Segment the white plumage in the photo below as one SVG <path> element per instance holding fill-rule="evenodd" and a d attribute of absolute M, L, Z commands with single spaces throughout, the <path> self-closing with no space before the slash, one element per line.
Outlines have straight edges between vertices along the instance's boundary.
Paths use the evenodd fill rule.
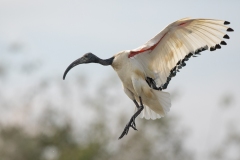
<path fill-rule="evenodd" d="M 86 54 L 72 63 L 66 70 L 64 74 L 64 78 L 69 70 L 78 64 L 87 63 L 99 63 L 103 65 L 111 65 L 117 73 L 122 82 L 124 90 L 127 95 L 135 104 L 137 110 L 125 128 L 120 138 L 121 138 L 128 133 L 129 127 L 136 129 L 135 118 L 141 113 L 143 118 L 152 119 L 160 118 L 166 115 L 170 110 L 171 105 L 170 94 L 161 90 L 166 89 L 172 77 L 176 75 L 177 71 L 186 65 L 186 61 L 193 56 L 199 55 L 201 51 L 208 50 L 213 51 L 221 48 L 221 45 L 226 45 L 225 39 L 229 39 L 229 37 L 226 33 L 226 31 L 233 31 L 233 29 L 228 27 L 229 22 L 220 20 L 208 19 L 195 19 L 185 18 L 170 24 L 157 35 L 143 45 L 135 49 L 120 52 L 111 58 L 104 60 L 101 59 L 91 53 Z"/>
<path fill-rule="evenodd" d="M 140 62 L 143 67 L 147 76 L 154 78 L 158 86 L 163 85 L 166 81 L 169 75 L 171 70 L 175 67 L 179 60 L 185 59 L 183 58 L 190 53 L 195 54 L 200 48 L 209 49 L 213 50 L 218 48 L 220 43 L 222 42 L 228 28 L 224 23 L 226 21 L 207 19 L 193 19 L 185 18 L 172 23 L 166 27 L 166 28 L 145 44 L 129 52 L 136 52 L 139 54 L 134 55 L 132 58 Z M 217 43 L 219 45 L 216 47 Z M 140 54 L 137 52 L 141 52 Z M 150 48 L 153 47 L 153 49 Z"/>
<path fill-rule="evenodd" d="M 229 31 L 233 31 L 232 29 L 226 26 L 229 22 L 220 20 L 206 19 L 193 19 L 185 18 L 172 23 L 153 38 L 143 45 L 133 50 L 125 51 L 121 52 L 115 56 L 112 66 L 115 68 L 115 63 L 120 67 L 115 69 L 123 83 L 125 93 L 128 89 L 130 91 L 126 94 L 132 99 L 138 99 L 139 95 L 143 98 L 143 102 L 145 107 L 142 113 L 142 117 L 154 119 L 162 117 L 169 111 L 171 106 L 170 95 L 167 93 L 161 91 L 157 91 L 149 87 L 145 79 L 148 77 L 152 78 L 155 82 L 159 90 L 165 89 L 172 77 L 176 75 L 177 70 L 186 65 L 186 61 L 192 56 L 199 54 L 202 51 L 208 49 L 212 51 L 221 48 L 220 44 L 225 45 L 225 41 L 223 41 L 223 37 L 228 39 L 230 37 L 224 32 Z M 135 83 L 140 84 L 141 85 L 136 85 Z"/>

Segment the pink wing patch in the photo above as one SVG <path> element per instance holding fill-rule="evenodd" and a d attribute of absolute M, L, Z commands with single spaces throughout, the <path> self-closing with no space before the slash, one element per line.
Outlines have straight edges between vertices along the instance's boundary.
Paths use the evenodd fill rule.
<path fill-rule="evenodd" d="M 182 26 L 188 22 L 184 22 L 180 24 L 177 26 Z"/>
<path fill-rule="evenodd" d="M 146 51 L 153 50 L 160 42 L 165 36 L 167 33 L 167 31 L 160 39 L 157 43 L 152 46 L 151 46 L 148 48 L 143 48 L 137 51 L 130 51 L 130 55 L 129 53 L 128 58 L 132 57 L 138 54 Z"/>

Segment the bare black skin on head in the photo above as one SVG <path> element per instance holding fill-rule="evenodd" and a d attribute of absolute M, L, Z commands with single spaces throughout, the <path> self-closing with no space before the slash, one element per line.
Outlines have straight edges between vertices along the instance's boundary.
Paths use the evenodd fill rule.
<path fill-rule="evenodd" d="M 91 53 L 87 53 L 85 54 L 80 58 L 76 60 L 69 65 L 65 71 L 63 76 L 63 80 L 64 80 L 68 72 L 74 67 L 80 64 L 94 63 L 98 63 L 105 66 L 110 65 L 112 64 L 114 57 L 112 57 L 108 59 L 105 60 L 101 59 L 95 55 Z"/>

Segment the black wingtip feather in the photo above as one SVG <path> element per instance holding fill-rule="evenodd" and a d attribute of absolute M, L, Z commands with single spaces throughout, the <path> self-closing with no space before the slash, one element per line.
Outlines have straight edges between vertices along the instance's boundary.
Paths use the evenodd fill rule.
<path fill-rule="evenodd" d="M 227 30 L 228 32 L 232 32 L 235 31 L 231 28 L 228 28 Z"/>
<path fill-rule="evenodd" d="M 217 49 L 221 49 L 221 47 L 218 43 L 215 47 Z"/>
<path fill-rule="evenodd" d="M 221 41 L 220 44 L 222 45 L 226 45 L 228 44 L 224 41 Z"/>
<path fill-rule="evenodd" d="M 211 48 L 210 46 L 210 51 L 215 51 L 216 49 L 213 45 Z"/>
<path fill-rule="evenodd" d="M 227 39 L 231 39 L 230 38 L 226 33 L 223 37 L 223 38 Z"/>
<path fill-rule="evenodd" d="M 224 25 L 227 25 L 231 23 L 227 21 L 226 21 L 225 20 Z"/>

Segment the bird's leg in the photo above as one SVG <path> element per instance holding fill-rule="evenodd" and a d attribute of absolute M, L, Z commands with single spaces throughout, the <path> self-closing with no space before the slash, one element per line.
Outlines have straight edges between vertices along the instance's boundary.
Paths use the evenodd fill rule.
<path fill-rule="evenodd" d="M 140 107 L 136 100 L 133 100 L 133 101 L 135 104 L 138 109 Z"/>
<path fill-rule="evenodd" d="M 136 105 L 138 109 L 136 113 L 132 116 L 129 122 L 128 124 L 127 122 L 126 128 L 125 126 L 124 130 L 119 138 L 120 139 L 125 135 L 127 135 L 130 127 L 131 127 L 135 130 L 138 130 L 134 127 L 136 126 L 135 123 L 135 119 L 141 112 L 144 108 L 141 97 L 139 97 L 140 102 L 141 106 L 140 107 L 136 101 L 135 99 L 134 102 Z"/>
<path fill-rule="evenodd" d="M 138 130 L 136 128 L 135 119 L 141 112 L 142 111 L 144 107 L 143 106 L 142 100 L 140 96 L 139 98 L 141 106 L 140 107 L 136 100 L 134 100 L 134 102 L 136 106 L 138 109 L 138 111 L 133 115 L 135 115 L 139 110 L 140 108 L 141 110 L 140 111 L 136 116 L 132 116 L 133 120 L 132 122 L 134 123 L 130 126 L 135 130 Z M 142 106 L 143 108 L 141 109 L 141 108 Z M 133 127 L 133 125 L 134 125 L 134 126 Z"/>
<path fill-rule="evenodd" d="M 140 107 L 137 101 L 134 99 L 133 101 L 135 104 L 138 110 Z M 136 130 L 138 129 L 136 129 L 135 118 L 131 127 Z"/>

